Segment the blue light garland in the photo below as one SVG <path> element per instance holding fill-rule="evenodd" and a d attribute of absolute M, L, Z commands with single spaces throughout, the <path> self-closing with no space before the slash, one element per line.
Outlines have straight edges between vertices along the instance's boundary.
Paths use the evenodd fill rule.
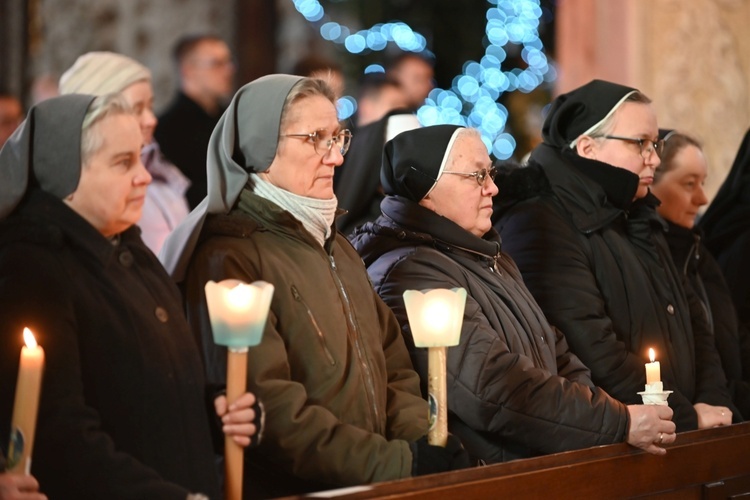
<path fill-rule="evenodd" d="M 548 62 L 538 31 L 542 10 L 539 0 L 487 0 L 491 6 L 487 11 L 485 55 L 478 61 L 468 61 L 463 65 L 462 74 L 454 77 L 450 90 L 432 89 L 424 105 L 416 112 L 421 125 L 454 124 L 478 128 L 487 147 L 499 160 L 511 158 L 516 147 L 515 139 L 505 131 L 508 115 L 507 109 L 497 101 L 503 93 L 512 91 L 531 92 L 543 83 L 556 80 L 556 70 Z M 359 54 L 367 50 L 376 51 L 384 50 L 388 43 L 394 43 L 404 51 L 420 52 L 426 50 L 426 38 L 401 22 L 377 24 L 370 28 L 352 33 L 348 27 L 327 19 L 323 8 L 318 0 L 293 0 L 295 7 L 309 22 L 320 23 L 320 34 L 325 39 L 341 45 L 351 54 Z M 507 55 L 505 48 L 509 43 L 520 47 L 521 56 L 528 66 L 524 69 L 514 68 L 508 71 L 501 70 Z M 356 111 L 356 101 L 348 95 L 338 101 L 339 118 L 346 119 Z M 364 72 L 385 71 L 380 65 L 370 65 Z"/>

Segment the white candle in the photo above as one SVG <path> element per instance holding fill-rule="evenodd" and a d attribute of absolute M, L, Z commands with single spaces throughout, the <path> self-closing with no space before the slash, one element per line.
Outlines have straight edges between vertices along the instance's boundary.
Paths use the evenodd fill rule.
<path fill-rule="evenodd" d="M 461 288 L 451 290 L 441 289 L 434 289 L 424 293 L 418 291 L 406 290 L 403 295 L 408 318 L 415 347 L 428 347 L 428 388 L 430 401 L 430 426 L 428 434 L 428 441 L 431 445 L 446 446 L 448 433 L 447 429 L 446 346 L 454 346 L 459 343 L 467 292 Z"/>
<path fill-rule="evenodd" d="M 645 364 L 646 372 L 646 385 L 651 385 L 657 383 L 661 381 L 660 374 L 660 363 L 657 361 L 655 361 L 655 352 L 651 347 L 649 350 L 649 357 L 651 362 Z"/>
<path fill-rule="evenodd" d="M 22 347 L 16 388 L 9 449 L 8 466 L 9 471 L 29 474 L 31 466 L 31 455 L 33 446 L 45 356 L 44 351 L 37 343 L 32 333 L 28 328 L 24 328 L 23 334 L 26 345 Z"/>

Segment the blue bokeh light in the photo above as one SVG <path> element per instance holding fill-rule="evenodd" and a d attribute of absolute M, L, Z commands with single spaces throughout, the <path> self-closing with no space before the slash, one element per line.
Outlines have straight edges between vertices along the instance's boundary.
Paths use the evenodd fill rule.
<path fill-rule="evenodd" d="M 505 129 L 508 117 L 508 110 L 497 101 L 503 93 L 517 91 L 530 92 L 545 83 L 553 82 L 557 77 L 556 68 L 548 59 L 538 32 L 540 22 L 550 22 L 550 11 L 541 8 L 540 0 L 487 0 L 490 6 L 486 13 L 485 52 L 480 61 L 465 61 L 461 73 L 453 79 L 450 89 L 433 89 L 423 105 L 417 110 L 417 117 L 423 126 L 438 124 L 458 124 L 476 127 L 481 132 L 483 142 L 491 153 L 501 160 L 511 158 L 516 147 L 516 141 Z M 427 50 L 426 38 L 403 22 L 397 21 L 379 24 L 353 33 L 348 27 L 326 18 L 319 28 L 321 36 L 325 39 L 341 45 L 350 53 L 357 54 L 384 50 L 391 42 L 406 51 L 422 52 Z M 326 16 L 319 0 L 293 0 L 296 9 L 310 22 L 320 22 Z M 351 96 L 343 96 L 337 103 L 339 119 L 347 119 L 356 112 L 356 101 Z M 514 68 L 508 70 L 501 68 L 509 53 L 514 57 L 520 56 L 527 65 L 526 69 Z M 365 69 L 364 73 L 383 72 L 383 65 L 372 64 Z"/>

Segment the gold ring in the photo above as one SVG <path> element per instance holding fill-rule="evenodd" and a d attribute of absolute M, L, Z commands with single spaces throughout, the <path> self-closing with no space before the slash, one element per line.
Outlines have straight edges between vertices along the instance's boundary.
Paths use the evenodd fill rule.
<path fill-rule="evenodd" d="M 659 436 L 658 444 L 662 444 L 663 440 L 663 432 L 662 434 L 660 431 Z"/>
<path fill-rule="evenodd" d="M 721 414 L 721 416 L 725 416 L 725 413 L 722 409 Z"/>

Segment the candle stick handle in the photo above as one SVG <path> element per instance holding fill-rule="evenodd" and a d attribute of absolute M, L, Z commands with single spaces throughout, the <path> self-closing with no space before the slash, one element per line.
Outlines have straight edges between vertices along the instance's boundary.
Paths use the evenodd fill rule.
<path fill-rule="evenodd" d="M 229 436 L 225 436 L 225 500 L 241 500 L 243 485 L 243 469 L 244 449 Z M 246 391 L 247 369 L 247 348 L 229 348 L 227 363 L 227 406 L 233 403 Z"/>
<path fill-rule="evenodd" d="M 446 447 L 447 442 L 448 431 L 447 428 L 447 403 L 446 360 L 446 347 L 428 347 L 428 389 L 430 400 L 430 421 L 432 424 L 428 433 L 428 442 L 430 445 Z"/>

